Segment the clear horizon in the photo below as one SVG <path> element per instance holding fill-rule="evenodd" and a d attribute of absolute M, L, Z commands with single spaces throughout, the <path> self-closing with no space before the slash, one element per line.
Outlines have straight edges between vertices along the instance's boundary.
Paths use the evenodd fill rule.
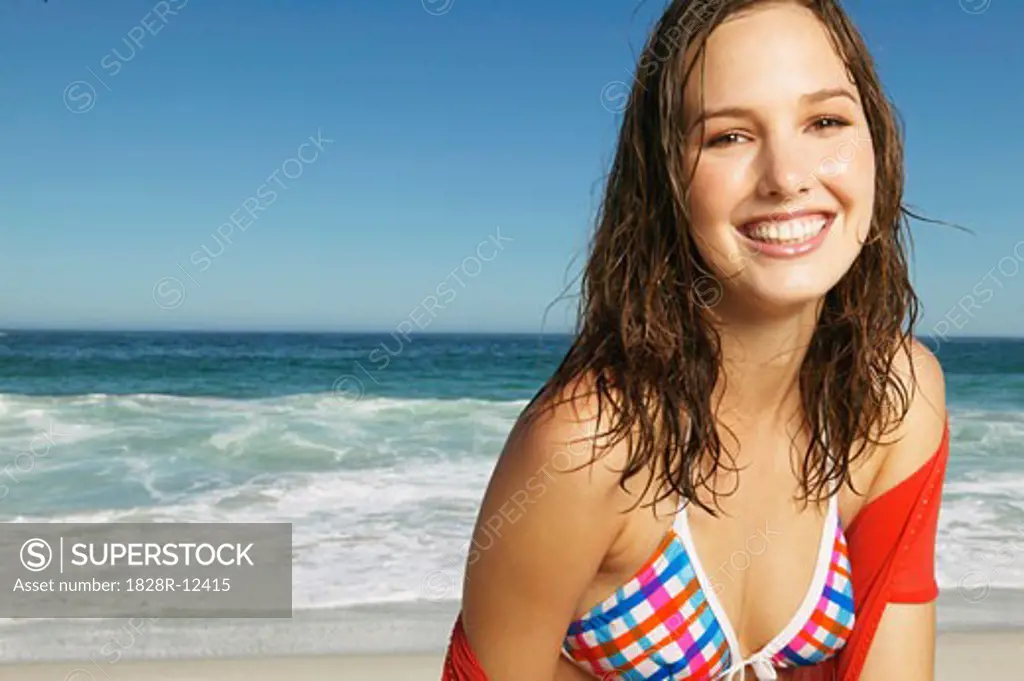
<path fill-rule="evenodd" d="M 0 327 L 0 334 L 15 333 L 69 333 L 126 334 L 211 334 L 288 335 L 342 335 L 361 336 L 402 335 L 402 331 L 394 329 L 354 329 L 252 328 L 66 328 L 57 327 L 49 328 L 40 327 L 32 328 Z M 573 334 L 567 331 L 495 331 L 461 330 L 428 330 L 412 331 L 405 334 L 410 337 L 435 336 L 513 336 L 534 337 L 541 336 L 570 338 Z M 1024 335 L 948 335 L 919 333 L 913 335 L 918 338 L 942 338 L 944 342 L 964 340 L 1024 340 Z"/>

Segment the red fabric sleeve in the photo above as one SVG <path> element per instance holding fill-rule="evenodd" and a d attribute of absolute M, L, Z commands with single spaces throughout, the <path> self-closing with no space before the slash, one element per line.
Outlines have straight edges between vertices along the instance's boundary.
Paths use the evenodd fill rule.
<path fill-rule="evenodd" d="M 450 640 L 443 667 L 441 681 L 487 681 L 486 675 L 476 659 L 469 645 L 462 623 L 461 612 L 455 622 L 452 630 Z"/>
<path fill-rule="evenodd" d="M 814 681 L 857 681 L 862 669 L 887 603 L 922 603 L 934 599 L 938 590 L 934 575 L 935 536 L 943 483 L 949 452 L 949 424 L 947 419 L 941 441 L 935 453 L 912 474 L 862 508 L 846 531 L 849 543 L 856 614 L 856 622 L 850 638 L 838 656 L 814 667 L 819 669 Z"/>
<path fill-rule="evenodd" d="M 947 422 L 939 448 L 919 472 L 928 471 L 928 478 L 925 489 L 909 507 L 911 517 L 908 529 L 911 535 L 895 562 L 888 601 L 896 603 L 924 603 L 935 599 L 938 594 L 938 585 L 935 578 L 935 546 L 942 488 L 949 451 L 949 431 Z"/>

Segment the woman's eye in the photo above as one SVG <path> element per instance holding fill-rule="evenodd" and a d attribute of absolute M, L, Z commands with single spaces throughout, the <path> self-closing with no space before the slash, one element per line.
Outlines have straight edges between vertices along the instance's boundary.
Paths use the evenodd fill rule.
<path fill-rule="evenodd" d="M 709 147 L 718 147 L 737 140 L 743 136 L 738 133 L 727 133 L 716 137 L 709 141 L 707 145 Z"/>
<path fill-rule="evenodd" d="M 816 121 L 812 124 L 820 129 L 825 128 L 840 127 L 846 127 L 850 125 L 850 123 L 840 118 L 830 116 L 826 116 L 816 120 Z"/>

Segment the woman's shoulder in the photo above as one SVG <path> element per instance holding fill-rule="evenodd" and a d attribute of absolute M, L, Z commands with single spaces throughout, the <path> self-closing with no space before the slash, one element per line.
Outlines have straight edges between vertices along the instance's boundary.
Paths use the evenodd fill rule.
<path fill-rule="evenodd" d="M 596 380 L 590 375 L 575 378 L 559 388 L 545 388 L 519 416 L 510 433 L 500 456 L 496 473 L 504 467 L 517 478 L 539 470 L 561 477 L 563 486 L 582 487 L 580 493 L 606 495 L 616 486 L 629 457 L 628 438 L 613 437 L 614 414 L 607 396 L 599 400 Z"/>
<path fill-rule="evenodd" d="M 892 362 L 892 385 L 900 385 L 906 397 L 906 414 L 885 437 L 880 449 L 881 461 L 868 495 L 870 500 L 894 487 L 917 471 L 937 453 L 944 440 L 947 424 L 946 392 L 944 372 L 938 358 L 920 341 L 913 339 L 908 347 L 901 349 Z"/>

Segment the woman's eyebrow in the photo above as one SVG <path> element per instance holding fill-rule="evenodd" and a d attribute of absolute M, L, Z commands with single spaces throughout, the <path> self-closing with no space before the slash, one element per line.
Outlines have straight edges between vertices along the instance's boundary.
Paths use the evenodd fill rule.
<path fill-rule="evenodd" d="M 805 105 L 819 102 L 838 97 L 846 98 L 855 104 L 859 104 L 857 98 L 847 87 L 834 87 L 832 88 L 824 88 L 814 92 L 804 94 L 799 97 L 801 105 Z M 721 117 L 740 117 L 752 115 L 753 111 L 748 108 L 740 106 L 729 106 L 703 112 L 686 130 L 687 135 L 698 125 L 712 118 Z"/>
<path fill-rule="evenodd" d="M 801 104 L 806 104 L 819 102 L 838 97 L 844 97 L 859 105 L 856 95 L 847 88 L 843 87 L 836 87 L 832 88 L 826 88 L 800 96 Z"/>

